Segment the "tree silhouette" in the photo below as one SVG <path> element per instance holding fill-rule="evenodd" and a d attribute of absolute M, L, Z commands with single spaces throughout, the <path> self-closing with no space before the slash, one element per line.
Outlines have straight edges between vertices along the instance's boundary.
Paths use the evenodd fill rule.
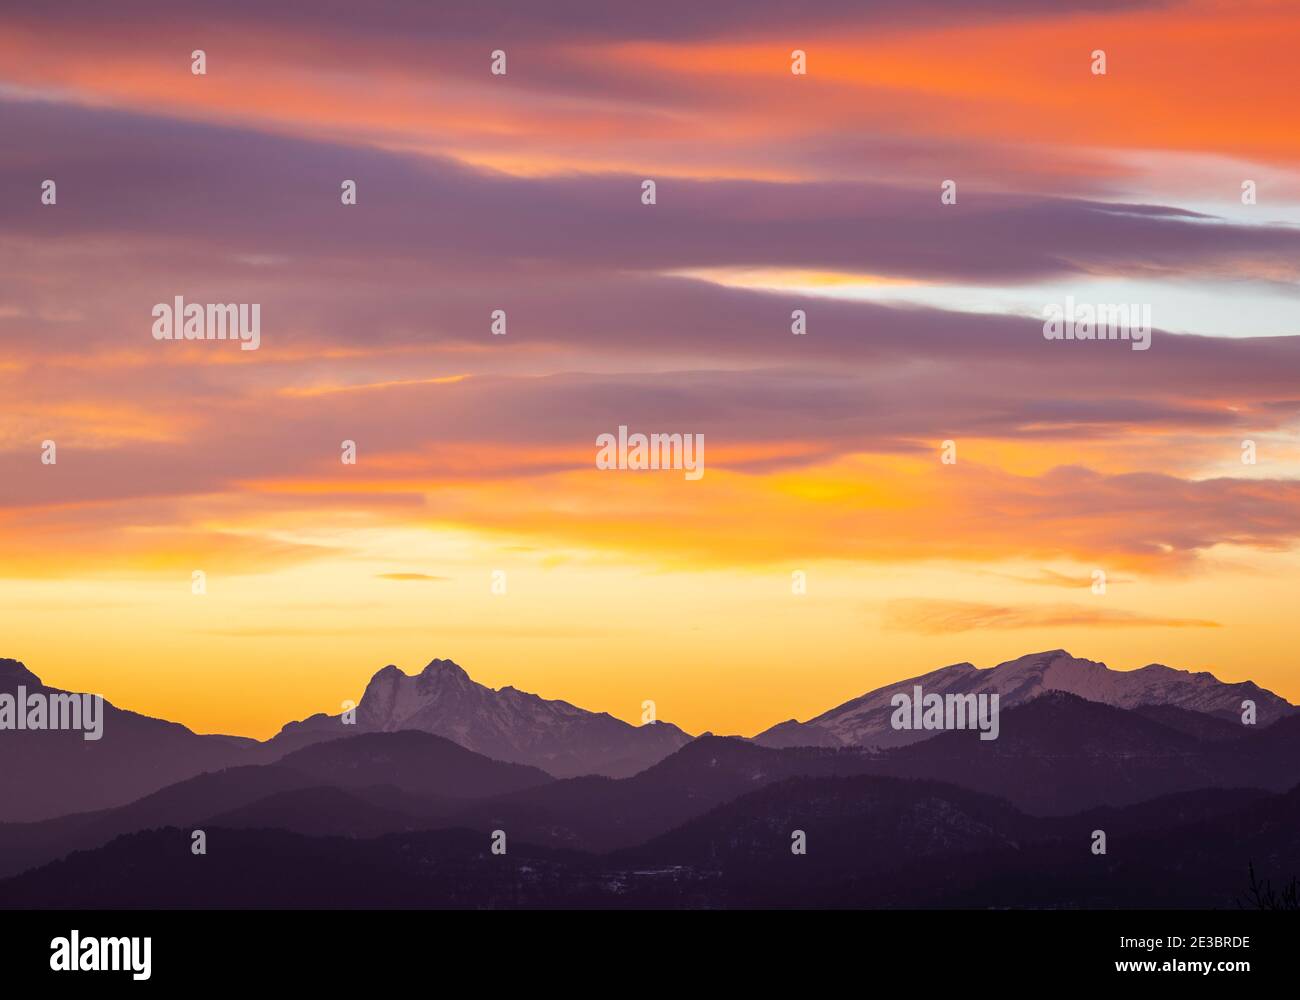
<path fill-rule="evenodd" d="M 1260 882 L 1254 870 L 1253 862 L 1249 862 L 1250 885 L 1245 901 L 1239 900 L 1239 907 L 1262 910 L 1300 910 L 1300 884 L 1294 875 L 1289 884 L 1283 887 L 1280 894 L 1273 888 L 1271 882 L 1267 880 Z"/>

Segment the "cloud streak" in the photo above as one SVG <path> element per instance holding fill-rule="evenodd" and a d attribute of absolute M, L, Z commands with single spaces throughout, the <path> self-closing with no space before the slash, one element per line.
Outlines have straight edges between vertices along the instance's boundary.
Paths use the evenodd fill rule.
<path fill-rule="evenodd" d="M 1085 627 L 1092 628 L 1122 628 L 1145 627 L 1172 628 L 1220 628 L 1220 623 L 1207 620 L 1160 617 L 1116 609 L 1100 609 L 1071 604 L 1008 606 L 970 601 L 925 599 L 892 600 L 883 608 L 883 620 L 886 628 L 928 635 L 942 635 L 978 630 L 1044 629 Z"/>

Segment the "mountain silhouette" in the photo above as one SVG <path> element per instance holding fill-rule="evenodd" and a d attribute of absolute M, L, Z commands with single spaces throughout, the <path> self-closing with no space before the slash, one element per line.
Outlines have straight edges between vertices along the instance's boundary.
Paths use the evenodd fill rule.
<path fill-rule="evenodd" d="M 246 764 L 268 763 L 311 745 L 364 734 L 413 730 L 440 737 L 500 762 L 529 765 L 557 775 L 600 774 L 623 776 L 637 773 L 687 743 L 691 737 L 669 723 L 633 726 L 605 713 L 592 713 L 562 701 L 551 701 L 507 687 L 496 691 L 474 682 L 452 661 L 435 660 L 414 678 L 391 666 L 375 673 L 357 709 L 355 725 L 345 725 L 343 716 L 320 715 L 287 724 L 275 738 L 263 743 L 241 737 L 198 735 L 181 725 L 122 710 L 105 701 L 102 738 L 88 742 L 81 731 L 0 730 L 7 767 L 0 769 L 0 822 L 29 822 L 116 807 L 198 774 Z M 0 659 L 0 693 L 64 693 L 46 686 L 19 661 Z"/>
<path fill-rule="evenodd" d="M 460 745 L 497 760 L 532 765 L 558 777 L 591 774 L 624 776 L 637 773 L 689 741 L 690 737 L 672 724 L 653 723 L 635 727 L 606 713 L 589 712 L 563 701 L 545 699 L 507 686 L 497 691 L 473 681 L 461 667 L 449 660 L 433 660 L 417 676 L 410 676 L 390 664 L 373 675 L 356 709 L 355 730 L 361 732 L 423 731 L 451 739 Z M 286 725 L 271 742 L 271 748 L 287 749 L 343 734 L 342 716 L 319 715 Z"/>
<path fill-rule="evenodd" d="M 491 759 L 446 738 L 422 731 L 364 733 L 325 741 L 292 752 L 279 759 L 278 766 L 314 777 L 325 783 L 347 788 L 389 785 L 414 795 L 456 798 L 475 798 L 505 793 L 552 782 L 551 776 L 538 768 Z"/>
<path fill-rule="evenodd" d="M 86 741 L 81 730 L 0 730 L 0 747 L 4 766 L 0 768 L 0 820 L 28 821 L 125 804 L 186 777 L 240 763 L 257 744 L 253 739 L 196 734 L 184 726 L 120 709 L 104 700 L 101 738 Z M 47 687 L 19 661 L 0 658 L 0 693 L 14 695 L 20 687 L 29 695 L 63 694 L 61 689 Z"/>
<path fill-rule="evenodd" d="M 368 800 L 361 795 L 331 786 L 317 786 L 281 792 L 225 812 L 211 815 L 202 826 L 232 829 L 265 829 L 295 832 L 318 836 L 375 837 L 394 832 L 428 829 L 428 816 L 416 816 Z"/>
<path fill-rule="evenodd" d="M 488 838 L 471 831 L 451 829 L 372 838 L 311 836 L 271 829 L 232 829 L 213 826 L 207 830 L 208 854 L 193 855 L 189 829 L 166 827 L 125 835 L 96 850 L 78 853 L 0 883 L 0 908 L 81 908 L 100 905 L 117 909 L 176 908 L 471 908 L 585 901 L 583 886 L 597 884 L 588 872 L 591 860 L 513 843 L 505 855 L 492 855 Z"/>
<path fill-rule="evenodd" d="M 473 804 L 457 815 L 459 824 L 478 829 L 508 827 L 534 843 L 601 851 L 637 844 L 737 796 L 794 775 L 856 774 L 872 763 L 862 755 L 851 751 L 779 750 L 758 746 L 742 739 L 704 734 L 658 763 L 627 779 L 592 777 L 571 778 Z"/>
<path fill-rule="evenodd" d="M 86 741 L 79 732 L 5 730 L 1 735 L 10 767 L 0 770 L 0 821 L 32 821 L 122 805 L 196 774 L 244 764 L 268 763 L 305 747 L 350 736 L 411 730 L 436 735 L 497 761 L 533 766 L 561 779 L 590 774 L 625 778 L 644 771 L 689 743 L 690 736 L 668 722 L 633 726 L 614 717 L 505 687 L 497 691 L 475 682 L 450 660 L 435 660 L 413 677 L 390 665 L 371 677 L 354 717 L 318 715 L 288 724 L 267 743 L 236 737 L 198 735 L 183 726 L 106 705 L 102 740 Z M 962 663 L 878 689 L 803 724 L 790 720 L 759 734 L 753 742 L 771 748 L 863 746 L 885 748 L 917 743 L 933 734 L 923 730 L 894 730 L 889 723 L 891 694 L 921 685 L 925 693 L 998 693 L 1004 713 L 1059 690 L 1095 703 L 1133 710 L 1168 729 L 1204 741 L 1221 738 L 1228 745 L 1241 735 L 1240 702 L 1256 703 L 1259 729 L 1296 714 L 1292 705 L 1251 683 L 1223 684 L 1206 673 L 1191 673 L 1154 665 L 1130 672 L 1112 671 L 1103 665 L 1054 651 L 1024 657 L 984 670 Z M 0 692 L 52 692 L 18 661 L 0 659 Z M 1224 784 L 1217 770 L 1209 784 Z"/>
<path fill-rule="evenodd" d="M 38 822 L 0 824 L 0 875 L 9 875 L 81 848 L 97 847 L 122 834 L 163 825 L 202 827 L 220 818 L 234 816 L 238 825 L 255 825 L 255 815 L 267 826 L 279 826 L 274 817 L 288 816 L 289 803 L 304 811 L 310 805 L 318 812 L 301 811 L 283 828 L 311 832 L 392 831 L 434 826 L 473 799 L 549 783 L 553 779 L 537 769 L 491 760 L 432 734 L 413 732 L 366 734 L 324 742 L 299 750 L 270 765 L 246 765 L 196 776 L 121 807 Z M 329 814 L 328 807 L 346 800 L 367 814 L 350 825 Z M 309 816 L 320 815 L 323 827 L 314 830 Z"/>
<path fill-rule="evenodd" d="M 747 793 L 639 846 L 604 856 L 544 848 L 511 836 L 506 854 L 493 854 L 487 833 L 459 828 L 396 833 L 375 837 L 308 836 L 276 829 L 208 828 L 208 854 L 193 856 L 188 829 L 167 827 L 141 831 L 0 882 L 0 908 L 456 907 L 1046 907 L 1235 907 L 1243 895 L 1251 863 L 1266 877 L 1289 877 L 1300 854 L 1300 787 L 1279 795 L 1230 789 L 1194 793 L 1120 810 L 1094 811 L 1061 818 L 1032 818 L 1001 800 L 944 783 L 868 776 L 795 777 Z M 1094 854 L 1090 848 L 1099 826 L 1109 834 L 1106 854 Z M 807 853 L 791 852 L 798 831 Z"/>
<path fill-rule="evenodd" d="M 928 735 L 925 731 L 893 729 L 890 723 L 893 695 L 903 693 L 911 696 L 916 685 L 926 694 L 999 694 L 1000 709 L 1004 711 L 1051 692 L 1066 692 L 1093 702 L 1129 709 L 1153 705 L 1169 706 L 1232 721 L 1240 721 L 1243 701 L 1255 702 L 1258 725 L 1267 725 L 1297 710 L 1285 700 L 1251 682 L 1227 684 L 1204 672 L 1190 672 L 1153 664 L 1131 671 L 1116 671 L 1099 662 L 1075 658 L 1063 649 L 1031 654 L 983 670 L 965 661 L 878 688 L 803 723 L 791 719 L 754 736 L 756 743 L 778 747 L 851 745 L 889 747 L 920 741 Z"/>
<path fill-rule="evenodd" d="M 1279 792 L 1292 786 L 1300 774 L 1300 739 L 1293 744 L 1273 731 L 1300 734 L 1300 716 L 1286 717 L 1265 728 L 1241 727 L 1235 739 L 1225 740 L 1217 729 L 1208 740 L 1189 735 L 1186 717 L 1179 714 L 1176 729 L 1141 712 L 1120 709 L 1061 692 L 1050 692 L 1003 713 L 999 739 L 982 742 L 974 731 L 944 731 L 927 740 L 882 753 L 870 770 L 891 776 L 949 781 L 970 789 L 1005 798 L 1025 811 L 1037 814 L 1064 814 L 1102 805 L 1123 806 L 1178 792 L 1207 788 L 1255 787 Z"/>
<path fill-rule="evenodd" d="M 699 894 L 698 880 L 707 879 L 707 894 L 713 906 L 1061 908 L 1184 907 L 1219 908 L 1237 906 L 1252 859 L 1266 871 L 1290 878 L 1300 855 L 1300 787 L 1279 795 L 1239 790 L 1219 790 L 1169 798 L 1152 804 L 1052 819 L 1027 816 L 1001 800 L 941 783 L 860 776 L 853 778 L 792 778 L 739 798 L 641 846 L 612 855 L 607 861 L 619 868 L 656 872 L 690 887 L 688 898 Z M 1108 833 L 1107 854 L 1092 853 L 1093 835 L 1101 827 Z M 798 856 L 790 850 L 794 831 L 804 833 L 807 854 Z"/>
<path fill-rule="evenodd" d="M 292 722 L 266 743 L 193 733 L 183 727 L 108 707 L 103 742 L 83 741 L 79 732 L 3 732 L 0 736 L 31 769 L 3 778 L 20 791 L 36 781 L 67 781 L 74 792 L 102 784 L 88 809 L 78 797 L 17 796 L 31 815 L 62 808 L 65 814 L 0 824 L 0 901 L 17 907 L 50 886 L 44 905 L 127 906 L 1060 906 L 1229 905 L 1229 893 L 1244 890 L 1247 864 L 1284 880 L 1293 875 L 1295 780 L 1300 776 L 1300 713 L 1266 691 L 1162 667 L 1124 673 L 1053 651 L 983 670 L 961 664 L 921 678 L 925 693 L 999 693 L 998 739 L 981 741 L 978 731 L 908 731 L 906 742 L 847 736 L 871 731 L 891 689 L 910 691 L 911 681 L 862 696 L 829 721 L 785 724 L 754 740 L 706 734 L 694 739 L 669 724 L 638 727 L 564 703 L 478 684 L 451 661 L 434 661 L 416 677 L 388 667 L 373 677 L 355 714 Z M 37 678 L 15 661 L 0 661 L 0 682 L 45 691 Z M 176 760 L 156 761 L 143 778 L 115 783 L 123 768 L 175 751 Z M 1088 848 L 1093 830 L 1107 831 L 1113 850 L 1097 857 Z M 211 853 L 192 855 L 189 834 L 204 829 Z M 1243 725 L 1239 699 L 1256 702 L 1259 723 Z M 341 865 L 348 875 L 323 887 L 315 882 Z M 795 830 L 807 837 L 807 854 L 790 852 Z M 505 856 L 489 849 L 499 831 L 510 841 Z M 1160 843 L 1177 836 L 1177 847 L 1161 854 Z"/>

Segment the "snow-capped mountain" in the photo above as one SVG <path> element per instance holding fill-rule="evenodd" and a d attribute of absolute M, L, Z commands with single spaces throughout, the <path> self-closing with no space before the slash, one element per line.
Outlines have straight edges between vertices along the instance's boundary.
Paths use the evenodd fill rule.
<path fill-rule="evenodd" d="M 998 693 L 1000 710 L 1006 710 L 1050 691 L 1060 691 L 1112 706 L 1129 709 L 1147 705 L 1166 705 L 1239 722 L 1244 699 L 1255 702 L 1259 727 L 1297 710 L 1289 702 L 1249 681 L 1233 684 L 1223 683 L 1208 672 L 1189 672 L 1154 663 L 1132 671 L 1111 670 L 1103 663 L 1073 657 L 1063 649 L 1031 654 L 983 670 L 966 661 L 879 688 L 802 723 L 790 719 L 755 736 L 754 741 L 767 746 L 899 746 L 934 735 L 924 730 L 895 730 L 890 726 L 891 698 L 900 692 L 910 695 L 918 684 L 926 695 Z"/>
<path fill-rule="evenodd" d="M 390 664 L 373 675 L 358 705 L 355 726 L 342 724 L 342 716 L 319 715 L 286 725 L 271 744 L 284 748 L 366 732 L 424 731 L 448 738 L 464 747 L 500 761 L 530 764 L 558 777 L 591 773 L 620 777 L 640 772 L 690 741 L 690 736 L 675 726 L 661 722 L 635 727 L 606 713 L 594 713 L 560 700 L 548 700 L 509 686 L 496 690 L 474 682 L 460 666 L 449 660 L 434 659 L 415 677 Z"/>

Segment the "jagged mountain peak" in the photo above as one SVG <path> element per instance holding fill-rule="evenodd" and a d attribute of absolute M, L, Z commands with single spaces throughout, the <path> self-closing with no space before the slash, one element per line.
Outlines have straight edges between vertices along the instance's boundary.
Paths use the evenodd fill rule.
<path fill-rule="evenodd" d="M 591 773 L 623 776 L 653 764 L 689 740 L 689 736 L 670 724 L 636 727 L 607 713 L 588 711 L 561 700 L 551 700 L 507 685 L 497 690 L 474 681 L 466 670 L 450 659 L 433 659 L 415 676 L 389 664 L 373 675 L 357 707 L 354 732 L 389 732 L 417 730 L 445 737 L 467 748 L 502 761 L 531 764 L 559 776 Z M 342 735 L 339 716 L 322 716 L 286 726 L 281 734 L 297 745 L 308 739 Z"/>
<path fill-rule="evenodd" d="M 425 677 L 431 676 L 469 679 L 468 673 L 460 666 L 452 660 L 435 658 L 426 665 L 421 672 L 420 676 Z"/>

